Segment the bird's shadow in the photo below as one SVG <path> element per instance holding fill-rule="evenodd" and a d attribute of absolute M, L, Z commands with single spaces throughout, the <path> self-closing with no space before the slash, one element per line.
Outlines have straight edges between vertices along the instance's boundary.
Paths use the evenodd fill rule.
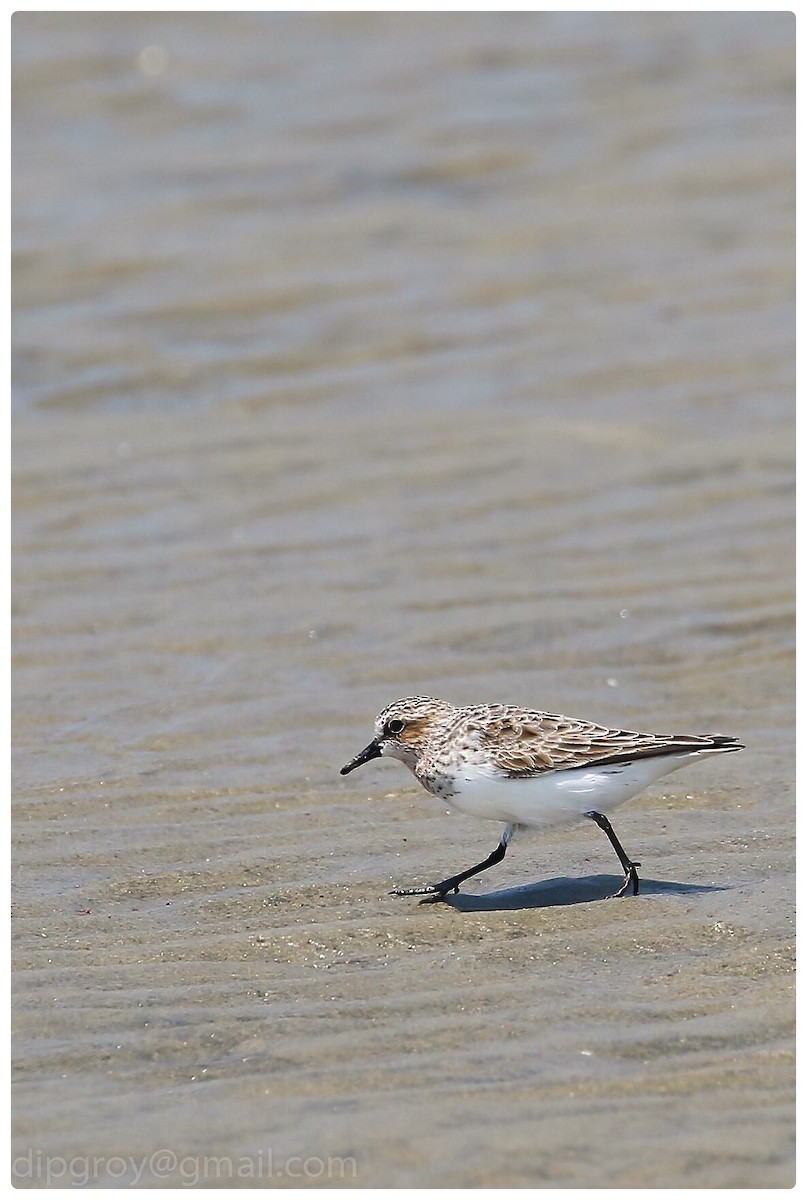
<path fill-rule="evenodd" d="M 613 897 L 622 882 L 622 878 L 610 875 L 599 875 L 582 878 L 557 877 L 522 886 L 476 895 L 465 893 L 449 894 L 443 902 L 460 911 L 495 911 L 566 906 L 603 900 Z M 641 877 L 639 896 L 664 894 L 693 895 L 727 890 L 726 886 L 681 883 L 676 881 L 649 879 Z"/>

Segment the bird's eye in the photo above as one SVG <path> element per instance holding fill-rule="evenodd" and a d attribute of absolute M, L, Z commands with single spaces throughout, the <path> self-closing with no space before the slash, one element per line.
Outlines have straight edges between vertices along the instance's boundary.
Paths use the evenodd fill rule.
<path fill-rule="evenodd" d="M 394 719 L 387 722 L 386 729 L 387 734 L 398 735 L 405 729 L 405 721 L 398 719 Z"/>

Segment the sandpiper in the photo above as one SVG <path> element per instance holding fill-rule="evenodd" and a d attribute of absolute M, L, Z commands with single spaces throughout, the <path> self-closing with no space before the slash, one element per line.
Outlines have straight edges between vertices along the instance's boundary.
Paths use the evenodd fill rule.
<path fill-rule="evenodd" d="M 459 890 L 460 883 L 501 861 L 518 827 L 543 828 L 582 816 L 592 819 L 607 835 L 624 871 L 624 879 L 615 896 L 639 893 L 638 863 L 628 858 L 605 813 L 642 792 L 650 783 L 700 758 L 745 748 L 736 738 L 722 735 L 659 735 L 609 728 L 592 722 L 511 705 L 486 704 L 457 707 L 436 697 L 412 696 L 392 702 L 376 718 L 374 739 L 340 771 L 344 775 L 377 757 L 390 756 L 404 762 L 425 789 L 456 810 L 485 819 L 504 822 L 499 843 L 487 859 L 436 884 L 393 890 L 395 896 L 422 896 L 422 902 L 438 901 Z"/>

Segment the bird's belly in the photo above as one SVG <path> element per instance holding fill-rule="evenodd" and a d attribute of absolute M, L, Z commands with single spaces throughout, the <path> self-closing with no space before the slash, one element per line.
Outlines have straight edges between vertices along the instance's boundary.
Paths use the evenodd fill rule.
<path fill-rule="evenodd" d="M 600 767 L 548 772 L 540 776 L 521 779 L 470 773 L 455 780 L 455 791 L 449 802 L 454 809 L 473 816 L 541 828 L 573 820 L 590 811 L 607 812 L 641 792 L 654 780 L 684 765 L 687 756 L 669 756 L 664 759 L 646 759 Z"/>

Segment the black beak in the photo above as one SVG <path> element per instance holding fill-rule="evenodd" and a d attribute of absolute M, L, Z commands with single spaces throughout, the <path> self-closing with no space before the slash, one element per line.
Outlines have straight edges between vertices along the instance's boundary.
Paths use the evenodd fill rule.
<path fill-rule="evenodd" d="M 340 774 L 345 775 L 362 765 L 376 758 L 380 757 L 382 753 L 380 745 L 378 740 L 373 740 L 370 744 L 357 755 L 345 766 L 341 769 Z"/>

